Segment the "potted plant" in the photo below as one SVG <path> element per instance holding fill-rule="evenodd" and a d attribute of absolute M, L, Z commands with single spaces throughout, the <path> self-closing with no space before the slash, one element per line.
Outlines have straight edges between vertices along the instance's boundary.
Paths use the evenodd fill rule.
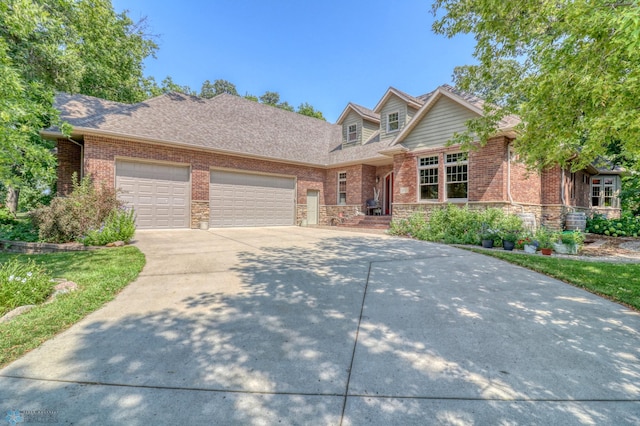
<path fill-rule="evenodd" d="M 532 254 L 536 253 L 539 244 L 538 241 L 532 239 L 531 235 L 527 235 L 516 242 L 516 248 L 524 250 L 526 254 L 527 253 Z"/>
<path fill-rule="evenodd" d="M 512 251 L 514 249 L 516 242 L 518 239 L 518 234 L 516 231 L 512 230 L 506 230 L 501 233 L 501 236 L 504 250 Z"/>
<path fill-rule="evenodd" d="M 584 241 L 584 237 L 583 233 L 578 230 L 573 231 L 567 231 L 557 234 L 555 238 L 554 246 L 554 250 L 559 253 L 570 254 L 577 254 L 579 249 L 582 245 Z"/>
<path fill-rule="evenodd" d="M 480 240 L 481 238 L 481 243 L 483 248 L 493 248 L 495 240 L 499 238 L 499 233 L 495 230 L 490 228 L 485 224 L 483 224 L 482 228 L 479 234 Z"/>
<path fill-rule="evenodd" d="M 535 237 L 539 244 L 539 247 L 543 255 L 551 255 L 553 251 L 553 234 L 544 228 L 540 228 L 536 233 Z"/>

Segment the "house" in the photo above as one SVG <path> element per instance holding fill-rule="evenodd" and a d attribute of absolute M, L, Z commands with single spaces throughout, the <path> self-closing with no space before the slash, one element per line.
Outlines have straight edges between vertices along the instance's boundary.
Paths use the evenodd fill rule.
<path fill-rule="evenodd" d="M 511 150 L 517 117 L 507 117 L 484 147 L 468 151 L 446 143 L 454 134 L 465 130 L 465 121 L 482 114 L 482 100 L 445 85 L 417 98 L 390 87 L 372 110 L 350 102 L 334 124 L 225 94 L 207 100 L 172 92 L 137 104 L 127 105 L 81 95 L 57 94 L 56 103 L 63 119 L 74 127 L 69 139 L 55 129 L 44 130 L 43 136 L 57 141 L 59 195 L 69 192 L 73 172 L 121 190 L 121 197 L 136 210 L 138 228 L 183 228 L 216 227 L 330 224 L 335 217 L 346 218 L 366 212 L 366 202 L 378 190 L 382 214 L 400 218 L 447 203 L 466 204 L 473 208 L 497 207 L 510 212 L 533 215 L 539 223 L 560 228 L 568 212 L 597 210 L 611 216 L 620 215 L 617 194 L 620 185 L 619 170 L 602 170 L 592 167 L 574 173 L 556 166 L 539 174 L 528 172 Z"/>

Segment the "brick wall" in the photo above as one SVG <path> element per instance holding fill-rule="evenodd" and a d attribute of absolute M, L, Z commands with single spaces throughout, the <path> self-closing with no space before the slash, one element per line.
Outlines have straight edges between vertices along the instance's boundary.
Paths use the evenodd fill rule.
<path fill-rule="evenodd" d="M 307 189 L 314 189 L 320 191 L 320 200 L 325 199 L 324 188 L 325 170 L 321 169 L 276 162 L 223 155 L 184 148 L 162 146 L 131 141 L 94 136 L 85 136 L 85 174 L 93 177 L 94 181 L 104 182 L 109 185 L 115 186 L 115 158 L 122 158 L 170 162 L 174 163 L 191 165 L 191 227 L 198 227 L 200 220 L 208 220 L 209 182 L 209 169 L 214 167 L 291 176 L 297 177 L 297 197 L 296 204 L 306 204 Z"/>
<path fill-rule="evenodd" d="M 510 162 L 511 174 L 511 195 L 514 202 L 528 204 L 541 204 L 542 193 L 541 176 L 536 170 L 528 170 L 525 164 L 515 158 Z"/>
<path fill-rule="evenodd" d="M 57 194 L 61 196 L 66 195 L 72 191 L 72 176 L 75 172 L 79 180 L 81 176 L 81 148 L 77 145 L 65 139 L 57 139 L 57 159 L 58 163 L 57 172 Z"/>
<path fill-rule="evenodd" d="M 361 194 L 361 198 L 360 203 L 362 206 L 363 210 L 366 209 L 366 200 L 374 198 L 374 189 L 377 185 L 376 183 L 377 167 L 368 165 L 362 165 Z"/>
<path fill-rule="evenodd" d="M 508 199 L 506 191 L 507 171 L 507 149 L 508 139 L 504 137 L 489 139 L 486 145 L 476 150 L 471 150 L 469 154 L 468 169 L 468 198 L 470 202 L 477 201 L 500 201 Z"/>
<path fill-rule="evenodd" d="M 561 181 L 561 169 L 558 165 L 550 168 L 543 170 L 541 174 L 541 204 L 562 204 L 560 191 Z"/>
<path fill-rule="evenodd" d="M 417 199 L 417 181 L 418 177 L 417 172 L 417 157 L 416 153 L 402 153 L 393 156 L 394 166 L 394 178 L 393 199 L 394 205 L 397 203 L 415 203 Z"/>

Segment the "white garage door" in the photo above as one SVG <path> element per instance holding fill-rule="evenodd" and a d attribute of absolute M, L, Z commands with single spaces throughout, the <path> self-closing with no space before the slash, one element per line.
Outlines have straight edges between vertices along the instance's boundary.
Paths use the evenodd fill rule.
<path fill-rule="evenodd" d="M 136 217 L 136 224 L 139 229 L 164 229 L 189 228 L 189 204 L 190 198 L 189 167 L 126 161 L 118 160 L 116 164 L 116 187 L 120 189 L 119 198 L 135 209 Z"/>
<path fill-rule="evenodd" d="M 212 170 L 210 179 L 210 227 L 268 226 L 289 225 L 294 225 L 295 197 L 295 180 L 292 178 L 223 171 Z"/>

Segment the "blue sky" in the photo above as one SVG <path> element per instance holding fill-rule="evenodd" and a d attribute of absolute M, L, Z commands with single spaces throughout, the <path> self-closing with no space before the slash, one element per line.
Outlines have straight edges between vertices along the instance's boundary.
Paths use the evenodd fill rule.
<path fill-rule="evenodd" d="M 266 90 L 279 92 L 282 100 L 296 107 L 303 102 L 308 102 L 321 111 L 330 122 L 335 122 L 349 101 L 373 108 L 390 85 L 416 96 L 432 90 L 441 84 L 450 83 L 454 66 L 474 63 L 472 56 L 474 41 L 472 35 L 450 39 L 433 34 L 429 1 L 407 0 L 392 1 L 370 0 L 327 0 L 311 2 L 303 0 L 184 0 L 180 2 L 160 0 L 111 0 L 116 11 L 129 10 L 129 16 L 135 21 L 146 15 L 149 33 L 157 35 L 158 48 L 157 59 L 146 60 L 146 74 L 155 77 L 158 83 L 169 74 L 176 83 L 187 85 L 198 92 L 204 80 L 224 79 L 234 83 L 241 95 L 249 93 L 260 97 Z"/>

